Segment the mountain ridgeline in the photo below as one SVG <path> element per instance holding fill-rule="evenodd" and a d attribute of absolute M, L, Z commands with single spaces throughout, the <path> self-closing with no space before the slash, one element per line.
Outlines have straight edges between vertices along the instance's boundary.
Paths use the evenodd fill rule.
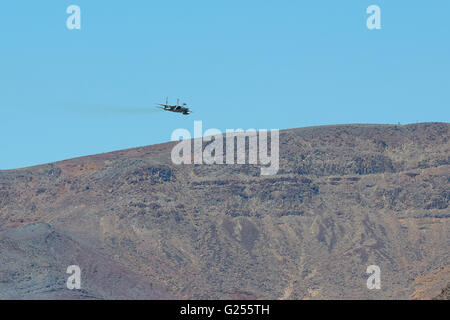
<path fill-rule="evenodd" d="M 450 281 L 450 254 L 449 201 L 450 164 L 449 123 L 419 123 L 408 125 L 345 125 L 301 128 L 280 131 L 279 168 L 277 175 L 261 176 L 259 165 L 241 164 L 212 165 L 200 164 L 175 165 L 170 161 L 174 142 L 73 159 L 45 165 L 0 172 L 0 299 L 334 299 L 430 299 L 439 295 Z M 81 289 L 68 290 L 66 268 L 77 264 L 81 270 Z M 381 289 L 368 289 L 366 269 L 372 264 L 380 267 Z"/>

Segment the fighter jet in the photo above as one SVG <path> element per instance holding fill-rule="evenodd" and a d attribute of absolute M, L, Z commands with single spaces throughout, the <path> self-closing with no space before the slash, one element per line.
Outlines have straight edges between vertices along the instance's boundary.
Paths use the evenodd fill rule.
<path fill-rule="evenodd" d="M 166 104 L 161 104 L 157 103 L 157 105 L 161 106 L 160 108 L 166 111 L 174 112 L 178 113 L 182 113 L 184 115 L 189 115 L 192 111 L 187 107 L 186 103 L 183 103 L 181 106 L 179 103 L 179 99 L 177 99 L 177 101 L 176 105 L 169 105 L 168 102 L 168 96 L 166 99 Z"/>

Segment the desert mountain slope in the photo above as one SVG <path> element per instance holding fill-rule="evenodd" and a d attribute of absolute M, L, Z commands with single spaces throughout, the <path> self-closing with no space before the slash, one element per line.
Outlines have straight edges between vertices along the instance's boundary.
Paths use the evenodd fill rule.
<path fill-rule="evenodd" d="M 442 290 L 442 291 L 439 295 L 434 298 L 436 300 L 450 300 L 450 284 L 448 284 L 446 288 Z"/>
<path fill-rule="evenodd" d="M 0 172 L 0 298 L 172 298 L 343 299 L 425 299 L 437 296 L 450 280 L 450 188 L 450 125 L 446 123 L 423 123 L 408 125 L 344 125 L 293 129 L 280 132 L 280 168 L 277 175 L 261 176 L 258 165 L 173 165 L 169 157 L 175 142 L 74 159 L 41 166 Z M 82 290 L 68 290 L 65 286 L 67 265 L 80 265 L 82 272 Z M 368 265 L 378 265 L 381 270 L 381 290 L 369 290 L 366 285 Z"/>

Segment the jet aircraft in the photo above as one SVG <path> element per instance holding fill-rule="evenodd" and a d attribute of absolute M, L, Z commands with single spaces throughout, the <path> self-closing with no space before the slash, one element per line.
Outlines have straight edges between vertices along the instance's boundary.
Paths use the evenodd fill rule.
<path fill-rule="evenodd" d="M 178 113 L 182 113 L 184 115 L 188 115 L 193 112 L 187 107 L 186 103 L 183 103 L 181 106 L 179 103 L 179 99 L 177 99 L 177 103 L 174 105 L 169 105 L 168 102 L 168 98 L 166 98 L 166 102 L 165 104 L 161 104 L 157 103 L 157 105 L 161 106 L 160 108 L 166 111 L 174 112 Z"/>

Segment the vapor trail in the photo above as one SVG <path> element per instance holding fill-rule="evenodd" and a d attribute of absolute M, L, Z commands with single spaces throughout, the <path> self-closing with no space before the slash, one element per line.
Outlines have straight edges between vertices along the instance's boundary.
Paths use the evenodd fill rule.
<path fill-rule="evenodd" d="M 137 106 L 125 106 L 102 104 L 84 105 L 80 106 L 70 105 L 66 104 L 63 109 L 66 111 L 87 115 L 111 115 L 128 114 L 132 115 L 147 114 L 151 114 L 160 112 L 163 110 L 156 107 L 151 106 L 147 107 Z"/>

